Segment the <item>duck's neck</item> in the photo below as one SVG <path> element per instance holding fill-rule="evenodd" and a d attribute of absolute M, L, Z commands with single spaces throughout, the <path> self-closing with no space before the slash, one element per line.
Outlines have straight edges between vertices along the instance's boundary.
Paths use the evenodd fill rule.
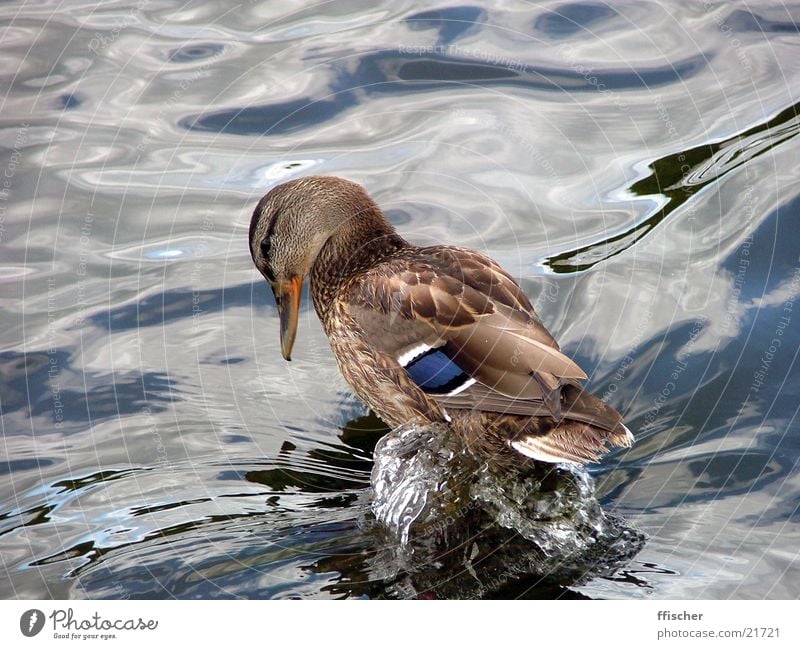
<path fill-rule="evenodd" d="M 321 320 L 325 323 L 332 306 L 346 282 L 397 251 L 410 246 L 394 229 L 376 205 L 374 210 L 358 219 L 351 220 L 352 226 L 348 228 L 341 228 L 331 235 L 322 247 L 310 269 L 310 283 L 311 293 L 315 308 Z"/>

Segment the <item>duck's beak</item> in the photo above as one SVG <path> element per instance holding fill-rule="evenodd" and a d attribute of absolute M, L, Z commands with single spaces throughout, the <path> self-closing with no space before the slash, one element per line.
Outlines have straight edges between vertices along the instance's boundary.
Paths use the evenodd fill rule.
<path fill-rule="evenodd" d="M 280 319 L 280 334 L 282 354 L 285 360 L 290 361 L 292 350 L 296 335 L 303 278 L 296 276 L 287 281 L 277 281 L 270 284 L 272 288 L 276 301 Z"/>

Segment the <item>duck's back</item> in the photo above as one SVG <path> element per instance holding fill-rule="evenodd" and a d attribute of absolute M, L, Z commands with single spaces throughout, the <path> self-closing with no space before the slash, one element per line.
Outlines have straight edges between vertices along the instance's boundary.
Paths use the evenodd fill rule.
<path fill-rule="evenodd" d="M 358 394 L 391 424 L 405 423 L 412 412 L 432 421 L 450 421 L 469 435 L 505 436 L 505 441 L 524 454 L 546 460 L 595 461 L 605 439 L 616 446 L 630 444 L 630 435 L 616 411 L 581 389 L 579 381 L 587 376 L 573 361 L 563 355 L 517 283 L 494 261 L 477 252 L 461 248 L 440 246 L 399 250 L 355 276 L 341 289 L 339 319 L 348 321 L 344 328 L 357 330 L 361 339 L 356 343 L 351 337 L 349 350 L 331 340 L 336 355 L 352 354 L 340 367 Z M 353 362 L 361 366 L 355 369 L 345 367 Z"/>

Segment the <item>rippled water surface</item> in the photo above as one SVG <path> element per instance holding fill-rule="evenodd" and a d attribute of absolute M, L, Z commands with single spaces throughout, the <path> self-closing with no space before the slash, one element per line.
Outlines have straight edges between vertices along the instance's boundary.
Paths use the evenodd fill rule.
<path fill-rule="evenodd" d="M 334 597 L 461 596 L 664 598 L 797 598 L 800 594 L 800 448 L 798 351 L 800 347 L 800 203 L 797 90 L 800 86 L 800 5 L 780 2 L 499 2 L 471 5 L 335 2 L 325 3 L 78 3 L 26 2 L 6 4 L 2 12 L 0 232 L 2 461 L 0 465 L 0 594 L 4 597 Z M 475 551 L 409 587 L 395 541 L 370 525 L 369 490 L 375 444 L 387 430 L 351 394 L 338 372 L 311 304 L 305 298 L 293 363 L 280 359 L 274 302 L 252 266 L 246 240 L 250 213 L 259 197 L 276 182 L 310 173 L 341 175 L 365 184 L 407 239 L 423 244 L 446 242 L 484 250 L 520 279 L 550 330 L 590 374 L 590 387 L 623 413 L 638 442 L 590 469 L 602 508 L 647 535 L 645 545 L 627 562 L 578 575 L 555 573 L 487 583 Z M 454 587 L 465 574 L 473 575 L 482 588 Z"/>

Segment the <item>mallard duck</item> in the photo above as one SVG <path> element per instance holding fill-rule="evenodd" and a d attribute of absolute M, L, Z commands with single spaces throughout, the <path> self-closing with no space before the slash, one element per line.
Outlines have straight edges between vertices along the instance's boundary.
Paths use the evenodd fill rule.
<path fill-rule="evenodd" d="M 303 281 L 309 275 L 312 300 L 341 372 L 356 394 L 391 427 L 411 422 L 448 424 L 475 453 L 522 455 L 545 463 L 596 463 L 609 446 L 629 447 L 634 440 L 618 412 L 580 387 L 587 374 L 563 353 L 514 279 L 489 257 L 469 249 L 444 245 L 417 247 L 400 236 L 362 186 L 338 177 L 312 176 L 281 183 L 266 194 L 255 208 L 248 231 L 251 258 L 274 292 L 279 315 L 282 356 L 289 361 L 294 346 Z"/>

